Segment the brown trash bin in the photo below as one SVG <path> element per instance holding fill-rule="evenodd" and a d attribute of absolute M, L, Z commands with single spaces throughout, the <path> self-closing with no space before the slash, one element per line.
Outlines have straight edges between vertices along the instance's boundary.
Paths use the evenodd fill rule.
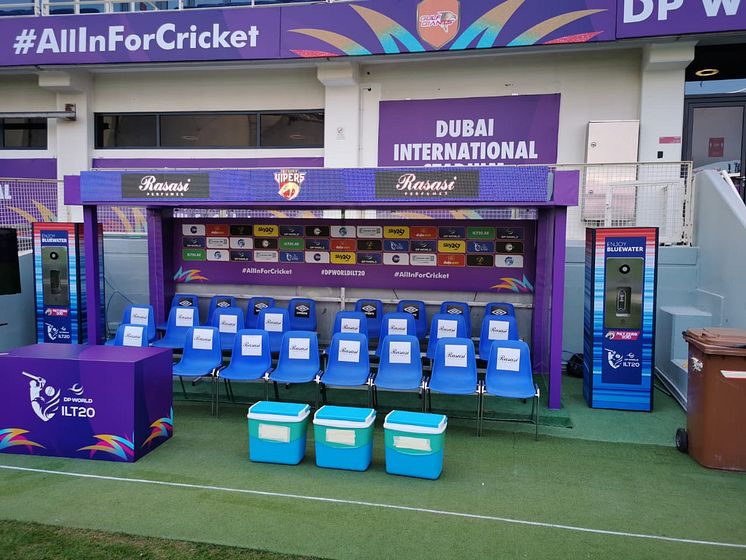
<path fill-rule="evenodd" d="M 679 429 L 676 435 L 677 449 L 688 452 L 697 462 L 706 467 L 729 470 L 746 471 L 746 331 L 726 328 L 689 329 L 683 335 L 688 344 L 688 375 L 687 430 Z"/>

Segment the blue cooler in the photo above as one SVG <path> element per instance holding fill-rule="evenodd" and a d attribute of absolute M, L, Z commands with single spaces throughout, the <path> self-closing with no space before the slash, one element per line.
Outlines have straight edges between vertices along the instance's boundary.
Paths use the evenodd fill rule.
<path fill-rule="evenodd" d="M 260 401 L 250 407 L 247 415 L 249 435 L 249 458 L 253 461 L 296 465 L 301 462 L 305 454 L 307 429 L 310 412 L 310 405 L 281 402 Z"/>
<path fill-rule="evenodd" d="M 327 405 L 320 408 L 314 416 L 314 428 L 316 459 L 316 463 L 319 467 L 361 471 L 367 470 L 372 460 L 373 438 L 374 425 L 376 414 L 375 409 L 332 406 Z"/>
<path fill-rule="evenodd" d="M 384 421 L 386 469 L 387 473 L 421 478 L 436 479 L 440 476 L 443 465 L 445 430 L 447 425 L 447 416 L 441 415 L 402 411 L 394 410 L 387 415 Z"/>

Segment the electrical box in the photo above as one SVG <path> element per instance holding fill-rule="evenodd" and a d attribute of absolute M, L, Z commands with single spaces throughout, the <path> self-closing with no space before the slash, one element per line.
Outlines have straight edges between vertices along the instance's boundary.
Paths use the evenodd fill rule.
<path fill-rule="evenodd" d="M 592 408 L 652 411 L 652 389 L 654 357 L 658 233 L 658 228 L 601 228 L 586 230 L 584 341 L 584 398 Z"/>
<path fill-rule="evenodd" d="M 86 342 L 88 315 L 85 285 L 85 255 L 83 237 L 83 225 L 72 223 L 44 223 L 38 222 L 33 224 L 34 238 L 34 264 L 36 295 L 37 339 L 38 343 L 81 344 Z M 100 270 L 101 293 L 103 302 L 103 265 Z M 99 240 L 102 245 L 103 236 L 100 230 Z M 103 317 L 103 307 L 97 312 Z M 102 253 L 102 246 L 98 250 Z"/>

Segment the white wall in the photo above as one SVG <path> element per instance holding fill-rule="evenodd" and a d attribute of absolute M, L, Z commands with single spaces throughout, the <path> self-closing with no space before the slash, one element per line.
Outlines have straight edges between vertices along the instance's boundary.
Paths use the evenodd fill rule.
<path fill-rule="evenodd" d="M 57 110 L 55 93 L 39 88 L 36 75 L 11 75 L 0 75 L 0 111 L 5 112 L 36 111 L 53 111 Z M 48 122 L 49 128 L 47 150 L 0 150 L 0 159 L 12 159 L 51 158 L 55 157 L 57 121 L 51 118 Z"/>

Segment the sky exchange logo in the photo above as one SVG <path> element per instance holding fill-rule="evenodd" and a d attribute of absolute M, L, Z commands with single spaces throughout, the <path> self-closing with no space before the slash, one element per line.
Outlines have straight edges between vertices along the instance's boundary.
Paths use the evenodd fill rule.
<path fill-rule="evenodd" d="M 173 23 L 163 23 L 152 33 L 126 33 L 124 25 L 110 25 L 104 33 L 90 34 L 86 26 L 64 29 L 44 28 L 40 30 L 32 28 L 22 29 L 16 36 L 12 47 L 15 55 L 54 53 L 105 53 L 126 51 L 131 52 L 158 50 L 166 51 L 203 50 L 256 47 L 260 29 L 253 25 L 246 30 L 227 30 L 219 23 L 214 23 L 207 28 L 201 28 L 195 24 L 182 28 Z"/>

